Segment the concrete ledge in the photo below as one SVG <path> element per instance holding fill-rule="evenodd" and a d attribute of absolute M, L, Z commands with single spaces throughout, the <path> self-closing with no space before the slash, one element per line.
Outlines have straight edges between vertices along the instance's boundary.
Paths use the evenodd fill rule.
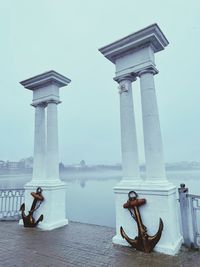
<path fill-rule="evenodd" d="M 159 242 L 154 249 L 154 251 L 162 253 L 169 255 L 172 255 L 173 256 L 178 253 L 181 247 L 183 240 L 183 239 L 180 235 L 180 238 L 174 245 L 170 244 L 168 246 L 166 245 L 159 245 Z"/>
<path fill-rule="evenodd" d="M 23 220 L 21 218 L 18 223 L 20 223 L 18 224 L 23 226 Z"/>
<path fill-rule="evenodd" d="M 42 230 L 46 230 L 48 231 L 58 228 L 68 225 L 68 219 L 64 219 L 64 220 L 53 223 L 44 223 L 40 222 L 37 227 L 38 228 Z M 21 218 L 19 221 L 19 225 L 23 226 L 23 221 Z"/>
<path fill-rule="evenodd" d="M 66 219 L 52 223 L 42 223 L 42 222 L 38 224 L 38 228 L 42 230 L 48 231 L 58 228 L 68 225 L 68 219 Z"/>
<path fill-rule="evenodd" d="M 25 184 L 24 188 L 26 189 L 24 190 L 35 190 L 38 188 L 36 187 L 40 187 L 44 190 L 49 190 L 47 191 L 53 190 L 67 188 L 67 184 L 64 182 L 58 179 L 54 179 L 56 180 L 33 180 Z"/>
<path fill-rule="evenodd" d="M 158 243 L 155 247 L 153 251 L 160 252 L 158 253 L 163 253 L 168 255 L 172 255 L 172 256 L 176 255 L 179 251 L 181 247 L 183 240 L 183 239 L 181 236 L 180 238 L 173 246 L 172 244 L 166 245 L 159 245 L 159 241 Z M 120 236 L 119 235 L 115 235 L 112 240 L 113 244 L 124 246 L 131 247 L 131 245 L 124 239 Z"/>
<path fill-rule="evenodd" d="M 114 188 L 114 192 L 120 194 L 128 194 L 128 192 L 132 190 L 137 191 L 138 194 L 153 195 L 170 195 L 175 193 L 176 191 L 176 187 L 171 183 L 167 181 L 162 182 L 162 178 L 160 181 L 152 181 L 154 182 L 148 181 L 143 181 L 140 183 L 134 182 L 136 181 L 121 180 Z"/>
<path fill-rule="evenodd" d="M 131 246 L 131 245 L 127 243 L 127 241 L 120 236 L 119 235 L 115 235 L 112 239 L 113 244 L 124 246 L 132 247 Z"/>

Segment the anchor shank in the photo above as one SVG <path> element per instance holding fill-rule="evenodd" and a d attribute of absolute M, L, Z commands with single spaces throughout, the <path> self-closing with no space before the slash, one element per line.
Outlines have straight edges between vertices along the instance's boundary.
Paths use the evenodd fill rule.
<path fill-rule="evenodd" d="M 33 212 L 34 211 L 38 200 L 36 199 L 34 199 L 32 204 L 30 212 Z"/>
<path fill-rule="evenodd" d="M 134 213 L 135 213 L 136 221 L 138 228 L 139 235 L 143 235 L 146 231 L 146 230 L 142 222 L 141 216 L 139 210 L 137 206 L 135 207 L 133 207 Z"/>

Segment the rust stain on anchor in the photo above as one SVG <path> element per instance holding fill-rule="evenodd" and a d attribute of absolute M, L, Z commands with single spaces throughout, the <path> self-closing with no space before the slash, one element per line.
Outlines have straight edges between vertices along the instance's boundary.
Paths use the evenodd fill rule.
<path fill-rule="evenodd" d="M 162 233 L 163 227 L 163 222 L 161 218 L 160 219 L 159 228 L 157 232 L 154 236 L 149 236 L 147 233 L 147 229 L 145 225 L 143 224 L 140 213 L 139 208 L 141 206 L 145 204 L 146 203 L 146 199 L 140 199 L 136 198 L 139 197 L 135 191 L 130 191 L 128 194 L 129 200 L 122 206 L 127 209 L 128 209 L 131 215 L 136 222 L 137 223 L 138 231 L 138 236 L 133 239 L 129 238 L 125 232 L 122 227 L 120 227 L 120 231 L 123 238 L 125 238 L 128 243 L 136 249 L 143 252 L 150 253 L 156 245 L 160 239 Z"/>
<path fill-rule="evenodd" d="M 42 214 L 36 222 L 33 216 L 33 213 L 38 209 L 41 204 L 41 203 L 44 199 L 44 197 L 42 195 L 42 191 L 41 187 L 38 187 L 36 191 L 37 192 L 31 192 L 31 196 L 32 195 L 34 199 L 30 210 L 28 215 L 26 215 L 24 211 L 25 211 L 25 204 L 23 203 L 20 208 L 20 210 L 22 213 L 22 217 L 24 225 L 24 227 L 36 227 L 38 223 L 42 221 L 43 220 L 43 216 Z"/>

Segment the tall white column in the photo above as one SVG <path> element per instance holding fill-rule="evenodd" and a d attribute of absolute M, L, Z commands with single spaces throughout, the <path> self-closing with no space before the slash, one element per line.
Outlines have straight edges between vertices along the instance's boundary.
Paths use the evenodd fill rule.
<path fill-rule="evenodd" d="M 139 167 L 138 153 L 137 142 L 135 122 L 134 113 L 133 99 L 132 94 L 132 81 L 136 79 L 130 75 L 126 75 L 126 76 L 114 79 L 119 83 L 120 107 L 120 111 L 121 133 L 121 146 L 122 160 L 123 178 L 122 182 L 127 180 L 133 182 L 137 180 L 140 180 Z"/>
<path fill-rule="evenodd" d="M 164 225 L 164 229 L 160 240 L 154 250 L 173 255 L 178 252 L 181 245 L 182 240 L 179 227 L 177 213 L 177 203 L 176 190 L 175 186 L 168 181 L 166 177 L 163 156 L 162 142 L 155 88 L 153 75 L 157 72 L 154 54 L 164 49 L 169 43 L 167 39 L 157 24 L 152 24 L 138 31 L 101 48 L 99 50 L 103 55 L 115 65 L 117 80 L 121 85 L 120 105 L 121 113 L 122 149 L 122 155 L 124 178 L 134 176 L 133 182 L 122 181 L 115 186 L 114 190 L 115 194 L 116 214 L 116 234 L 113 238 L 113 243 L 123 245 L 129 245 L 121 236 L 120 227 L 122 226 L 129 237 L 134 238 L 138 233 L 137 228 L 128 211 L 123 208 L 123 204 L 127 201 L 129 191 L 133 190 L 138 193 L 139 198 L 145 198 L 148 203 L 141 208 L 141 216 L 145 225 L 147 226 L 149 235 L 153 235 L 157 230 L 159 218 L 162 218 Z M 140 75 L 144 140 L 147 175 L 146 181 L 142 179 L 138 182 L 134 182 L 138 172 L 137 163 L 137 151 L 135 131 L 132 102 L 131 98 L 131 83 L 130 79 L 124 78 L 131 75 L 136 77 Z M 122 77 L 125 79 L 120 81 L 118 77 Z"/>
<path fill-rule="evenodd" d="M 161 133 L 159 118 L 157 103 L 155 88 L 154 79 L 155 70 L 147 69 L 139 73 L 140 79 L 141 95 L 142 113 L 143 121 L 144 143 L 145 150 L 146 170 L 146 177 L 147 181 L 150 180 L 156 182 L 158 180 L 162 181 L 166 181 L 165 165 L 164 164 L 163 149 Z"/>
<path fill-rule="evenodd" d="M 45 149 L 46 145 L 45 130 L 45 104 L 41 103 L 35 106 L 35 121 L 34 140 L 34 155 L 33 174 L 33 180 L 41 179 L 45 177 L 45 167 L 44 169 L 45 163 Z"/>
<path fill-rule="evenodd" d="M 47 179 L 51 179 L 55 180 L 59 179 L 59 163 L 58 144 L 58 128 L 57 109 L 57 104 L 60 102 L 53 101 L 49 101 L 47 105 L 47 142 L 46 161 L 46 173 Z"/>

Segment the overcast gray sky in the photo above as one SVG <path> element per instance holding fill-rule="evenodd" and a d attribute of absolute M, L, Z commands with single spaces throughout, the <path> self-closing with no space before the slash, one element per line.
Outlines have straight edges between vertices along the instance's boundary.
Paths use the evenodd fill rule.
<path fill-rule="evenodd" d="M 82 158 L 91 163 L 113 163 L 121 161 L 120 146 L 119 101 L 117 83 L 113 81 L 115 67 L 97 49 L 155 22 L 160 26 L 170 43 L 166 49 L 156 54 L 156 65 L 160 72 L 155 79 L 165 156 L 167 162 L 186 160 L 200 160 L 200 23 L 200 0 L 185 1 L 177 0 L 100 0 L 31 0 L 0 0 L 0 49 L 1 53 L 0 62 L 1 73 L 0 78 L 1 97 L 0 112 L 0 160 L 16 160 L 33 154 L 34 108 L 30 106 L 32 98 L 32 92 L 23 88 L 18 82 L 51 69 L 53 69 L 73 80 L 68 87 L 61 88 L 61 98 L 62 102 L 59 106 L 59 129 L 60 159 L 65 163 L 79 162 Z M 139 80 L 133 84 L 135 108 L 140 156 L 140 161 L 144 162 L 139 86 Z"/>

